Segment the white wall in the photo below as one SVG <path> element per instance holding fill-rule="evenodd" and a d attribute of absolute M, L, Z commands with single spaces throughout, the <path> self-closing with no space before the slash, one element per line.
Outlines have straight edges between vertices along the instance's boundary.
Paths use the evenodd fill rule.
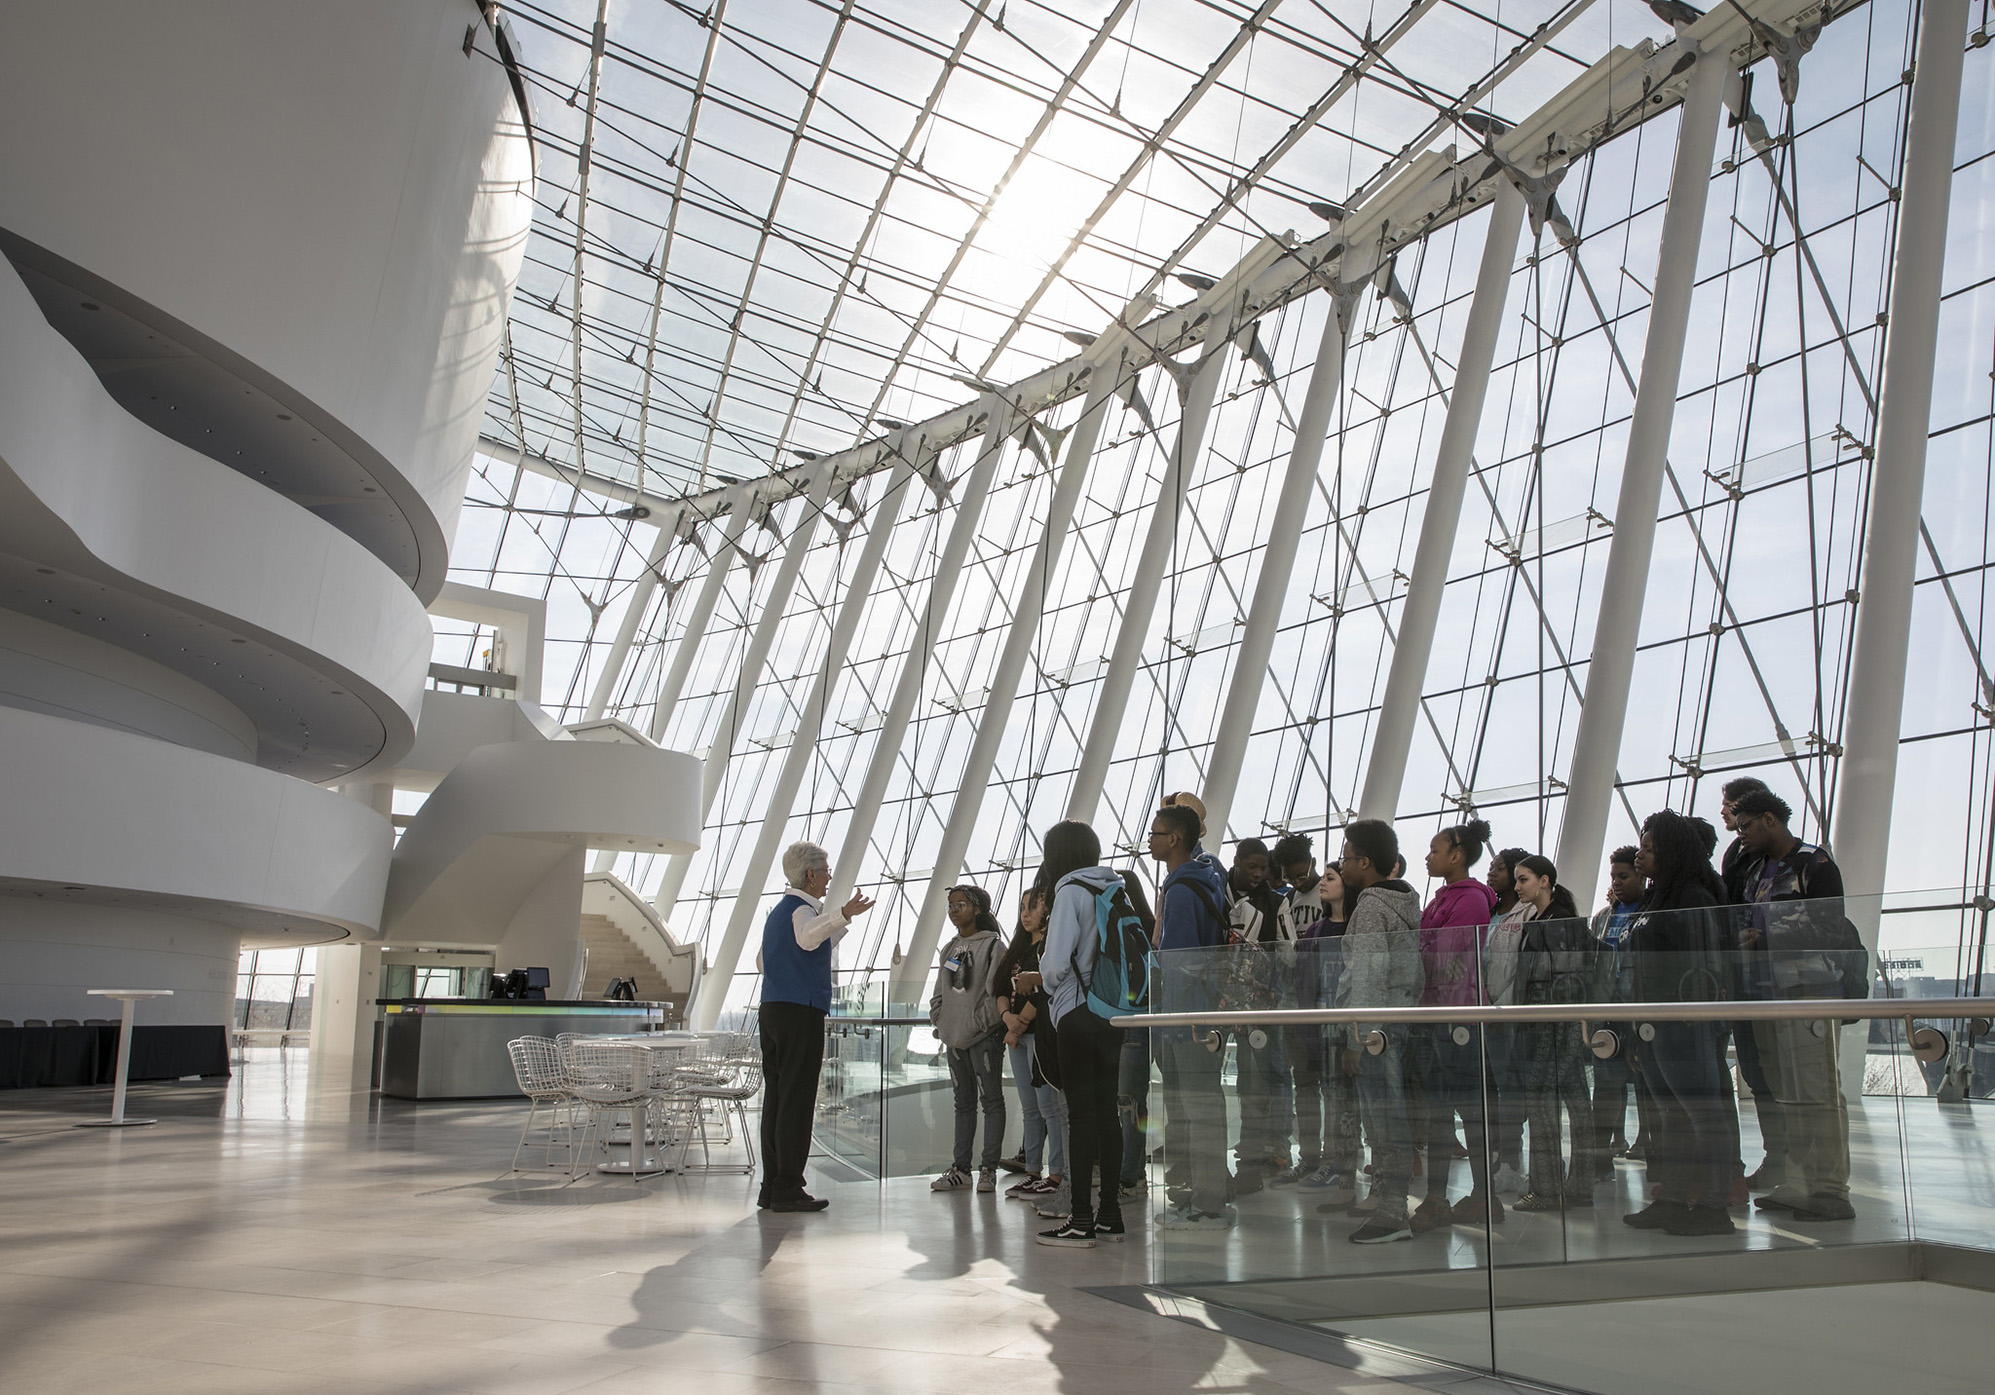
<path fill-rule="evenodd" d="M 86 995 L 89 988 L 165 988 L 175 996 L 141 1003 L 138 1012 L 141 1025 L 219 1025 L 232 1020 L 241 931 L 194 915 L 17 896 L 0 899 L 0 960 L 7 968 L 0 976 L 0 1017 L 17 1022 L 27 1018 L 117 1018 L 122 1010 L 117 1003 Z"/>
<path fill-rule="evenodd" d="M 8 7 L 0 53 L 0 128 L 17 136 L 0 142 L 0 227 L 103 278 L 292 388 L 393 467 L 386 486 L 417 527 L 423 557 L 417 591 L 430 598 L 440 585 L 530 220 L 532 159 L 506 75 L 482 26 L 473 55 L 462 52 L 464 29 L 480 17 L 467 0 L 344 0 L 335 8 L 303 0 L 102 0 L 88 4 L 19 4 Z"/>

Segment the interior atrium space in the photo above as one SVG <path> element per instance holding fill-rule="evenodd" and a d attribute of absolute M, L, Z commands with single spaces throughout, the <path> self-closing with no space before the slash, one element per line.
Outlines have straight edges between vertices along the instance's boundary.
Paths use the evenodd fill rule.
<path fill-rule="evenodd" d="M 694 1381 L 710 1392 L 1456 1391 L 1981 1390 L 1995 1284 L 1995 963 L 1995 20 L 1989 0 L 668 0 L 186 0 L 0 4 L 0 1151 L 0 1391 L 564 1392 Z"/>

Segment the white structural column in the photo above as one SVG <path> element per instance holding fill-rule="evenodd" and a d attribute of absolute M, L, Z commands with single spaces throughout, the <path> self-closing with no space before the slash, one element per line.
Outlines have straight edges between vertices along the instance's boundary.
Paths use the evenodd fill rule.
<path fill-rule="evenodd" d="M 710 559 L 707 572 L 690 611 L 671 661 L 659 685 L 647 734 L 655 741 L 661 740 L 676 702 L 682 693 L 706 630 L 736 556 L 739 539 L 747 524 L 747 509 L 737 505 L 724 526 L 718 553 Z M 660 643 L 666 638 L 661 631 Z"/>
<path fill-rule="evenodd" d="M 586 710 L 585 721 L 593 722 L 602 719 L 625 666 L 638 629 L 660 582 L 659 570 L 675 535 L 678 516 L 670 520 L 662 520 L 657 536 L 645 561 L 643 574 L 636 579 L 617 632 L 592 692 Z"/>
<path fill-rule="evenodd" d="M 1297 421 L 1296 433 L 1216 733 L 1203 794 L 1209 827 L 1222 840 L 1267 673 L 1282 608 L 1288 595 L 1305 516 L 1315 486 L 1342 377 L 1353 295 L 1329 292 L 1323 333 Z"/>
<path fill-rule="evenodd" d="M 751 636 L 733 692 L 705 757 L 700 810 L 702 827 L 716 799 L 732 757 L 735 741 L 763 672 L 826 503 L 833 472 L 827 468 L 812 481 L 802 517 L 794 527 Z M 653 900 L 656 911 L 668 923 L 692 861 L 691 852 L 671 856 Z"/>
<path fill-rule="evenodd" d="M 1157 500 L 1134 571 L 1115 642 L 1085 740 L 1067 810 L 1067 818 L 1091 823 L 1096 813 L 1159 596 L 1165 580 L 1189 482 L 1204 445 L 1214 399 L 1225 368 L 1226 339 L 1207 340 L 1205 356 L 1184 390 L 1178 431 L 1166 465 Z"/>
<path fill-rule="evenodd" d="M 1414 558 L 1359 805 L 1360 815 L 1391 820 L 1396 814 L 1458 528 L 1525 209 L 1522 194 L 1507 179 L 1501 183 L 1493 207 Z"/>
<path fill-rule="evenodd" d="M 1643 357 L 1570 774 L 1557 862 L 1562 880 L 1582 906 L 1593 903 L 1628 702 L 1679 383 L 1728 59 L 1723 51 L 1700 54 L 1684 99 Z"/>
<path fill-rule="evenodd" d="M 741 883 L 723 935 L 703 979 L 692 1014 L 701 1030 L 713 1028 L 723 1007 L 752 922 L 761 911 L 763 890 L 783 846 L 790 815 L 814 751 L 823 716 L 835 686 L 843 675 L 851 642 L 869 601 L 881 561 L 914 476 L 911 458 L 902 452 L 889 474 L 882 494 L 868 506 L 868 534 L 838 610 L 820 667 L 798 713 L 798 721 L 765 809 L 756 842 L 741 871 Z"/>
<path fill-rule="evenodd" d="M 930 586 L 920 626 L 913 637 L 846 828 L 843 846 L 833 864 L 834 878 L 828 900 L 841 906 L 857 885 L 875 825 L 894 769 L 902 757 L 902 743 L 928 671 L 927 653 L 941 633 L 1009 433 L 1016 419 L 999 398 L 987 396 L 983 405 L 988 414 L 982 442 Z"/>
<path fill-rule="evenodd" d="M 1875 452 L 1835 813 L 1833 846 L 1849 894 L 1871 899 L 1884 890 L 1909 648 L 1943 269 L 1969 7 L 1966 0 L 1928 0 L 1922 7 L 1889 310 Z M 1878 908 L 1874 900 L 1851 904 L 1852 917 L 1874 947 Z"/>
<path fill-rule="evenodd" d="M 1057 565 L 1118 376 L 1125 370 L 1118 356 L 1094 366 L 1081 415 L 1072 430 L 1048 507 L 1042 531 L 1018 594 L 1007 634 L 940 843 L 930 882 L 909 938 L 909 948 L 891 979 L 889 999 L 898 1003 L 919 990 L 925 982 L 938 941 L 947 891 L 960 872 L 1044 608 L 1047 588 Z"/>

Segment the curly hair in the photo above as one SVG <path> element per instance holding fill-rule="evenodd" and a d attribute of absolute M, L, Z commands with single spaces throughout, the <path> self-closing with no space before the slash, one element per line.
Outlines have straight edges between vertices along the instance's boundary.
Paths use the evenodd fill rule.
<path fill-rule="evenodd" d="M 1658 903 L 1667 902 L 1682 885 L 1701 885 L 1720 903 L 1726 898 L 1723 881 L 1709 863 L 1710 847 L 1705 835 L 1708 825 L 1698 828 L 1700 822 L 1673 810 L 1663 809 L 1651 814 L 1643 821 L 1642 834 L 1650 842 L 1655 871 L 1652 880 L 1652 898 Z"/>

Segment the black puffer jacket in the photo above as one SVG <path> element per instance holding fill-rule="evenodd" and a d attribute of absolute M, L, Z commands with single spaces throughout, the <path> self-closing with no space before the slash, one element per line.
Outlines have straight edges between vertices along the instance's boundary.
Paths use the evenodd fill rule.
<path fill-rule="evenodd" d="M 1720 904 L 1719 895 L 1699 880 L 1685 879 L 1672 887 L 1652 889 L 1630 926 L 1628 945 L 1632 958 L 1632 979 L 1637 999 L 1648 1002 L 1683 1002 L 1729 1000 L 1732 996 L 1731 917 Z"/>

